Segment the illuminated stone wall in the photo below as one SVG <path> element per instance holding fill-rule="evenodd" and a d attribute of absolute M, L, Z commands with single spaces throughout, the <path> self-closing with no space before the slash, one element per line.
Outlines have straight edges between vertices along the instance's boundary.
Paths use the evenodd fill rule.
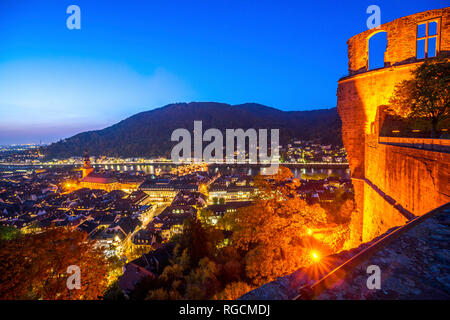
<path fill-rule="evenodd" d="M 401 18 L 380 26 L 378 30 L 369 30 L 355 36 L 348 40 L 349 76 L 340 80 L 337 93 L 338 101 L 337 107 L 342 121 L 342 132 L 344 144 L 347 151 L 354 186 L 358 212 L 355 218 L 356 224 L 352 238 L 359 241 L 367 241 L 393 227 L 404 224 L 411 215 L 420 215 L 450 200 L 448 187 L 450 155 L 444 153 L 387 145 L 379 143 L 379 107 L 387 104 L 396 84 L 411 77 L 411 71 L 422 62 L 416 60 L 416 36 L 417 24 L 430 19 L 439 19 L 440 45 L 437 56 L 450 56 L 450 7 L 445 9 L 433 10 Z M 385 54 L 385 67 L 368 71 L 368 42 L 370 37 L 380 31 L 387 31 L 388 44 Z"/>
<path fill-rule="evenodd" d="M 427 11 L 400 18 L 382 25 L 377 29 L 371 29 L 354 36 L 347 41 L 348 46 L 349 72 L 350 76 L 367 71 L 368 61 L 368 41 L 371 36 L 379 32 L 383 31 L 387 32 L 387 48 L 385 54 L 385 67 L 398 65 L 416 62 L 416 46 L 417 24 L 436 18 L 440 20 L 440 30 L 441 38 L 439 52 L 444 53 L 450 51 L 450 20 L 449 22 L 450 7 L 447 8 Z"/>
<path fill-rule="evenodd" d="M 381 144 L 366 145 L 366 164 L 364 190 L 364 206 L 363 241 L 368 241 L 386 231 L 393 226 L 404 224 L 411 215 L 421 215 L 437 207 L 450 201 L 449 167 L 450 163 L 450 154 L 446 153 Z"/>

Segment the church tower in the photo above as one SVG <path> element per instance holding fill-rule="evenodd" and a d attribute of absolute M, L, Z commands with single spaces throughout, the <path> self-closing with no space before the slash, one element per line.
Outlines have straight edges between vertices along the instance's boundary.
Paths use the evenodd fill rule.
<path fill-rule="evenodd" d="M 91 164 L 90 161 L 90 159 L 87 151 L 85 151 L 84 156 L 82 171 L 82 178 L 84 178 L 90 174 L 94 171 L 94 169 Z"/>

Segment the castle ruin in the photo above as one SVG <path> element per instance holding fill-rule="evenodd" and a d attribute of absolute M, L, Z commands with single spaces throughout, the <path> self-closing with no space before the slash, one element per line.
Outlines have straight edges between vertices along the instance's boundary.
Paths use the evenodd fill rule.
<path fill-rule="evenodd" d="M 450 56 L 450 7 L 432 10 L 400 18 L 354 36 L 348 40 L 349 75 L 339 80 L 337 95 L 338 99 L 337 108 L 342 121 L 342 133 L 344 145 L 347 150 L 357 206 L 357 226 L 353 232 L 354 243 L 366 242 L 394 227 L 402 225 L 416 216 L 420 216 L 433 209 L 450 201 L 449 174 L 450 155 L 448 151 L 450 147 L 449 140 L 380 137 L 380 125 L 383 106 L 387 105 L 396 84 L 411 77 L 411 71 L 427 59 Z M 382 31 L 387 34 L 387 46 L 384 55 L 384 66 L 373 70 L 369 70 L 369 39 Z"/>

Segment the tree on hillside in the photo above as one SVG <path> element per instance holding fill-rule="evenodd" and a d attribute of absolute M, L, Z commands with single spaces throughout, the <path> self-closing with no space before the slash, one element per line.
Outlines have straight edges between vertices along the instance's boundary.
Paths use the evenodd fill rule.
<path fill-rule="evenodd" d="M 188 299 L 208 299 L 218 292 L 223 289 L 222 282 L 226 279 L 239 279 L 240 271 L 240 266 L 236 266 L 232 254 L 227 254 L 223 255 L 219 254 L 217 244 L 223 241 L 223 232 L 207 224 L 202 224 L 200 220 L 194 219 L 188 219 L 184 222 L 183 233 L 173 239 L 176 244 L 170 264 L 166 266 L 161 275 L 150 283 L 146 297 L 151 300 L 169 299 L 173 300 Z M 224 268 L 225 262 L 217 257 L 222 256 L 230 263 Z M 230 276 L 230 273 L 237 273 L 237 277 Z"/>
<path fill-rule="evenodd" d="M 234 213 L 227 214 L 225 219 L 233 232 L 232 241 L 234 246 L 238 249 L 245 252 L 245 268 L 247 277 L 256 285 L 265 283 L 292 272 L 310 262 L 309 249 L 303 241 L 310 228 L 322 225 L 326 222 L 326 211 L 318 205 L 310 206 L 301 198 L 296 190 L 298 183 L 293 177 L 292 172 L 287 168 L 281 166 L 279 171 L 276 175 L 268 177 L 264 176 L 258 176 L 255 181 L 261 195 L 254 205 L 240 209 Z"/>
<path fill-rule="evenodd" d="M 186 279 L 186 289 L 185 298 L 189 300 L 197 299 L 202 300 L 208 299 L 214 295 L 220 288 L 220 281 L 218 280 L 218 276 L 221 271 L 215 262 L 204 256 L 199 262 L 198 267 L 190 272 Z"/>
<path fill-rule="evenodd" d="M 5 240 L 12 240 L 21 236 L 22 236 L 22 232 L 19 230 L 13 227 L 9 226 L 0 226 L 0 241 Z"/>
<path fill-rule="evenodd" d="M 179 238 L 178 242 L 180 246 L 176 249 L 181 253 L 186 250 L 189 257 L 189 263 L 191 268 L 196 267 L 201 259 L 205 257 L 212 258 L 215 256 L 217 243 L 223 240 L 223 233 L 219 230 L 212 226 L 202 225 L 201 221 L 197 219 L 187 219 L 184 223 L 183 232 Z"/>
<path fill-rule="evenodd" d="M 412 79 L 402 81 L 396 86 L 393 94 L 390 99 L 388 112 L 398 115 L 404 118 L 410 118 L 427 119 L 431 124 L 431 130 L 432 137 L 437 137 L 438 125 L 444 120 L 449 118 L 450 108 L 450 61 L 439 59 L 424 62 L 412 72 L 413 76 Z"/>
<path fill-rule="evenodd" d="M 102 252 L 94 247 L 94 243 L 86 239 L 86 235 L 80 232 L 64 228 L 53 228 L 37 234 L 27 234 L 15 239 L 0 242 L 0 299 L 43 299 L 47 300 L 82 299 L 98 299 L 106 289 L 108 269 L 106 261 Z M 68 290 L 67 285 L 68 274 L 66 269 L 73 264 L 79 267 L 81 272 L 81 289 Z"/>

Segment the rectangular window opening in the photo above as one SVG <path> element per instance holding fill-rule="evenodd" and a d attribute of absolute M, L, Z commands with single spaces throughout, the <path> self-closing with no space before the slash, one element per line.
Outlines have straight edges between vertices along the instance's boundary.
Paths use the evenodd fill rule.
<path fill-rule="evenodd" d="M 426 37 L 426 23 L 422 24 L 420 24 L 418 25 L 417 34 L 417 38 L 418 38 Z"/>
<path fill-rule="evenodd" d="M 424 39 L 417 41 L 417 59 L 424 59 L 426 57 L 426 53 L 425 46 L 426 40 Z"/>
<path fill-rule="evenodd" d="M 427 57 L 431 58 L 432 57 L 436 57 L 436 52 L 437 46 L 436 48 L 437 42 L 437 38 L 435 37 L 431 38 L 429 38 L 428 41 Z"/>
<path fill-rule="evenodd" d="M 417 25 L 416 50 L 416 58 L 420 60 L 421 59 L 432 58 L 436 57 L 438 52 L 439 46 L 439 20 L 433 20 L 424 22 Z"/>
<path fill-rule="evenodd" d="M 431 21 L 433 22 L 429 22 L 428 27 L 428 36 L 432 36 L 437 35 L 437 31 L 438 23 L 435 21 Z"/>

